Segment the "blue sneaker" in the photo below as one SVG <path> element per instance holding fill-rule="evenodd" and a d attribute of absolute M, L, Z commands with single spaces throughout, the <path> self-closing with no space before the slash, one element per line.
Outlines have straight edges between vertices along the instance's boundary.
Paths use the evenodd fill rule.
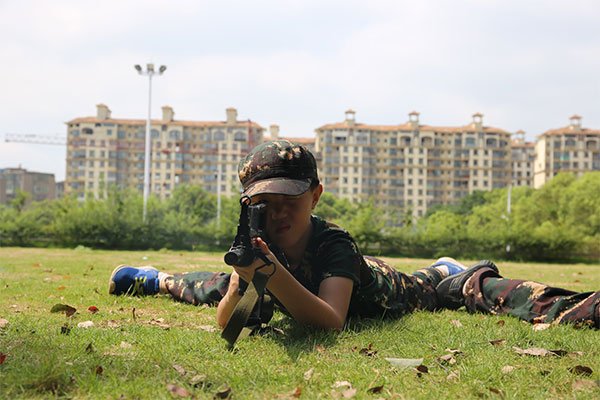
<path fill-rule="evenodd" d="M 158 269 L 151 267 L 143 267 L 137 268 L 126 265 L 120 265 L 113 270 L 109 283 L 109 294 L 120 295 L 153 295 L 159 293 L 159 288 Z"/>
<path fill-rule="evenodd" d="M 478 271 L 484 268 L 488 268 L 490 270 L 486 273 L 491 277 L 500 277 L 497 266 L 492 262 L 488 260 L 484 260 L 475 264 L 469 268 L 457 274 L 452 275 L 446 278 L 439 283 L 436 288 L 436 292 L 438 300 L 438 306 L 446 308 L 451 310 L 455 310 L 465 305 L 465 296 L 463 293 L 464 286 L 468 280 L 470 278 Z"/>
<path fill-rule="evenodd" d="M 454 259 L 450 257 L 443 257 L 438 259 L 435 263 L 430 266 L 435 267 L 446 266 L 448 272 L 447 276 L 451 276 L 462 272 L 467 269 L 466 267 Z"/>

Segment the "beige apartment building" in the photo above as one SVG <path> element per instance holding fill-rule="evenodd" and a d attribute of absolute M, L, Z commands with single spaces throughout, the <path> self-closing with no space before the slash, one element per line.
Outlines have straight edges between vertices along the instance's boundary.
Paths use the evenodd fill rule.
<path fill-rule="evenodd" d="M 546 131 L 538 136 L 535 146 L 534 187 L 539 188 L 559 172 L 571 172 L 579 175 L 589 171 L 600 171 L 600 130 L 583 128 L 581 123 L 582 117 L 574 114 L 570 119 L 570 124 L 565 127 Z"/>
<path fill-rule="evenodd" d="M 372 198 L 377 206 L 385 207 L 412 208 L 414 216 L 422 216 L 429 206 L 436 204 L 454 204 L 474 190 L 488 190 L 505 187 L 509 184 L 511 177 L 511 158 L 510 133 L 501 129 L 483 125 L 483 114 L 475 113 L 471 123 L 463 126 L 447 127 L 428 126 L 419 123 L 419 112 L 411 112 L 407 123 L 395 125 L 375 125 L 356 123 L 355 111 L 349 109 L 343 122 L 327 124 L 316 129 L 317 137 L 316 148 L 321 154 L 320 177 L 326 191 L 338 196 L 356 200 Z"/>
<path fill-rule="evenodd" d="M 51 200 L 55 198 L 55 179 L 53 174 L 28 171 L 22 168 L 8 168 L 0 170 L 0 204 L 7 204 L 16 197 L 18 189 L 31 195 L 26 200 L 27 204 L 33 201 L 38 201 Z"/>
<path fill-rule="evenodd" d="M 515 134 L 511 144 L 511 157 L 512 161 L 511 166 L 512 171 L 511 174 L 513 185 L 522 186 L 533 187 L 534 166 L 535 154 L 535 143 L 525 141 L 525 132 L 519 129 Z"/>
<path fill-rule="evenodd" d="M 251 120 L 238 121 L 236 108 L 226 108 L 226 121 L 181 121 L 174 118 L 175 113 L 171 107 L 165 105 L 162 109 L 162 120 L 151 120 L 151 145 L 150 192 L 162 198 L 168 198 L 175 187 L 181 184 L 196 184 L 216 194 L 219 181 L 222 195 L 229 196 L 239 193 L 241 187 L 237 175 L 237 166 L 240 158 L 256 145 L 263 142 L 264 128 Z M 67 158 L 65 194 L 76 193 L 82 198 L 88 193 L 103 198 L 107 187 L 115 185 L 122 188 L 130 185 L 143 192 L 146 120 L 112 118 L 110 109 L 105 104 L 98 104 L 96 116 L 77 118 L 67 122 Z"/>

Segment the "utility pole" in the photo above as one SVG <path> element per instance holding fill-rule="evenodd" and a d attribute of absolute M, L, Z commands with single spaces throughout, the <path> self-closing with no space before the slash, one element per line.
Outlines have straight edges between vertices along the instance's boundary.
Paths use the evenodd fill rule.
<path fill-rule="evenodd" d="M 217 164 L 217 169 L 218 167 L 217 174 L 217 227 L 218 233 L 220 232 L 221 222 L 221 178 L 222 180 L 221 173 L 221 168 L 220 164 Z M 219 245 L 220 241 L 217 237 L 216 244 Z"/>
<path fill-rule="evenodd" d="M 150 174 L 151 142 L 150 130 L 151 124 L 151 108 L 152 86 L 152 77 L 155 75 L 162 75 L 167 68 L 165 65 L 161 65 L 158 71 L 154 71 L 154 63 L 148 63 L 145 72 L 139 64 L 134 66 L 140 75 L 148 76 L 149 80 L 148 105 L 148 114 L 146 127 L 145 144 L 144 173 L 143 207 L 143 221 L 146 222 L 147 206 L 147 201 L 150 190 Z"/>
<path fill-rule="evenodd" d="M 508 190 L 507 203 L 507 219 L 506 217 L 507 223 L 507 232 L 510 236 L 510 224 L 511 204 L 511 199 L 512 181 L 513 183 L 512 178 L 509 182 Z M 511 249 L 511 247 L 510 243 L 507 243 L 506 250 L 507 253 L 509 253 Z"/>

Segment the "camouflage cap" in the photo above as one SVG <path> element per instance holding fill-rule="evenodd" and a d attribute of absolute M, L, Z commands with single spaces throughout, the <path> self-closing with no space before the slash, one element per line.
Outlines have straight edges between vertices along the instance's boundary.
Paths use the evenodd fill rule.
<path fill-rule="evenodd" d="M 305 147 L 293 142 L 285 140 L 268 141 L 257 146 L 239 163 L 238 170 L 239 178 L 243 188 L 243 195 L 252 196 L 263 193 L 288 195 L 295 196 L 304 193 L 310 186 L 313 181 L 318 181 L 316 161 L 310 151 Z"/>

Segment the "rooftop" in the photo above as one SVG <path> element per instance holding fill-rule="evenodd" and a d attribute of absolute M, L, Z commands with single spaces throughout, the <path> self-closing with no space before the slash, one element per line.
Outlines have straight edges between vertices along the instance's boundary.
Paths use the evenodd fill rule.
<path fill-rule="evenodd" d="M 215 126 L 230 127 L 231 125 L 224 121 L 183 121 L 181 120 L 165 121 L 158 119 L 153 119 L 150 125 L 167 125 L 176 126 L 199 127 L 206 127 Z M 80 118 L 76 118 L 65 123 L 67 124 L 82 123 L 103 123 L 101 124 L 111 123 L 125 125 L 145 125 L 147 120 L 139 119 L 121 119 L 109 118 L 104 120 L 100 120 L 96 117 L 82 117 Z M 246 127 L 251 126 L 254 128 L 265 129 L 259 124 L 245 120 L 246 121 L 238 121 L 232 126 L 240 127 Z"/>

